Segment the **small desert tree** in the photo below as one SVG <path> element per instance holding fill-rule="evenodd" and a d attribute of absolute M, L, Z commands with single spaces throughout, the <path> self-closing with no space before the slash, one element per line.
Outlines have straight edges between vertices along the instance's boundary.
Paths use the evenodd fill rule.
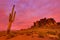
<path fill-rule="evenodd" d="M 9 15 L 9 21 L 8 25 L 7 34 L 9 34 L 11 29 L 12 24 L 14 21 L 16 13 L 16 11 L 14 11 L 15 5 L 13 5 L 12 11 Z"/>

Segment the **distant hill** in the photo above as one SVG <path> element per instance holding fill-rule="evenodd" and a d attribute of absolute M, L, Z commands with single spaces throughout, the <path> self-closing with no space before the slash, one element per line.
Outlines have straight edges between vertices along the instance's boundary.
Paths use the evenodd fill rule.
<path fill-rule="evenodd" d="M 37 27 L 42 28 L 60 28 L 60 22 L 56 22 L 53 18 L 42 18 L 44 19 L 40 19 L 39 21 L 34 22 L 34 25 L 30 28 L 39 28 Z"/>

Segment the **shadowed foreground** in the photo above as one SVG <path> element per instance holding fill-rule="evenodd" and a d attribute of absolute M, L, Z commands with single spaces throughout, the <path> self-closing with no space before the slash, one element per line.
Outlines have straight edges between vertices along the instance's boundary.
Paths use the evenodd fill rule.
<path fill-rule="evenodd" d="M 18 29 L 17 31 L 12 31 L 12 32 L 10 32 L 10 34 L 9 34 L 10 36 L 7 35 L 6 33 L 2 32 L 0 33 L 0 40 L 60 40 L 60 32 L 59 31 L 60 31 L 60 29 L 41 29 L 42 28 L 34 29 L 34 30 L 32 29 L 31 30 L 23 30 L 22 31 L 21 30 L 19 31 Z M 1 34 L 2 33 L 2 34 Z"/>

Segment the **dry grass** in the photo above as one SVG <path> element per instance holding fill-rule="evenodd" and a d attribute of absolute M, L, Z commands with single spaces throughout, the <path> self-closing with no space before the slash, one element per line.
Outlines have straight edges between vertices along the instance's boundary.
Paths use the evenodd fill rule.
<path fill-rule="evenodd" d="M 51 40 L 53 39 L 54 40 L 56 39 L 56 40 L 60 40 L 60 32 L 59 31 L 60 31 L 60 29 L 40 29 L 39 27 L 38 29 L 34 29 L 34 30 L 33 29 L 29 30 L 28 31 L 26 30 L 26 31 L 14 31 L 14 32 L 10 32 L 10 33 L 7 39 L 12 39 L 13 38 L 15 39 L 15 37 L 17 37 L 18 36 L 21 37 L 22 40 L 24 37 L 30 37 L 30 38 L 34 38 L 34 39 L 37 38 L 42 40 L 42 39 L 45 39 L 46 38 L 46 39 L 51 39 Z M 0 35 L 2 34 L 2 36 L 6 36 L 7 34 L 4 34 L 4 32 L 2 32 Z M 25 36 L 23 37 L 23 36 Z M 41 39 L 41 38 L 43 38 Z M 1 37 L 0 38 L 1 38 Z"/>

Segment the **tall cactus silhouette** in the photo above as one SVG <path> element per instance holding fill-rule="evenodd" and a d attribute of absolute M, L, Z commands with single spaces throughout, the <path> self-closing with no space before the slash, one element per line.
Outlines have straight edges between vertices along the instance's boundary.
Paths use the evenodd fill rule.
<path fill-rule="evenodd" d="M 8 26 L 7 33 L 8 35 L 11 29 L 12 23 L 13 23 L 15 19 L 16 11 L 14 11 L 15 5 L 13 5 L 12 11 L 9 15 L 9 21 Z"/>

